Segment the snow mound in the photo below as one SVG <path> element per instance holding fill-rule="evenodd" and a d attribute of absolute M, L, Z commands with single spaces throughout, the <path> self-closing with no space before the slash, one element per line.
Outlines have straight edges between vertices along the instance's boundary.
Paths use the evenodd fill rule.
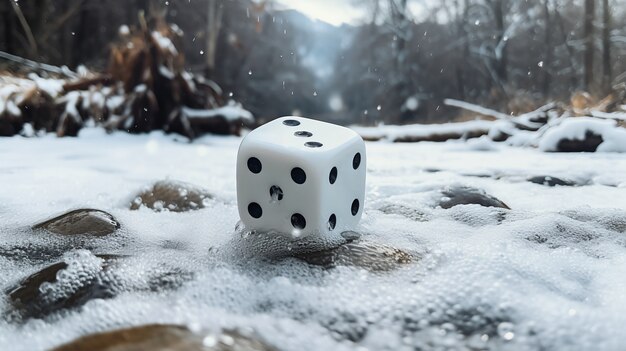
<path fill-rule="evenodd" d="M 606 120 L 588 117 L 579 117 L 575 118 L 564 118 L 561 123 L 547 130 L 538 143 L 539 149 L 543 151 L 561 151 L 559 145 L 563 140 L 574 140 L 583 141 L 593 136 L 600 137 L 602 141 L 597 147 L 596 151 L 601 152 L 626 152 L 626 129 L 617 126 L 617 122 L 613 120 Z"/>

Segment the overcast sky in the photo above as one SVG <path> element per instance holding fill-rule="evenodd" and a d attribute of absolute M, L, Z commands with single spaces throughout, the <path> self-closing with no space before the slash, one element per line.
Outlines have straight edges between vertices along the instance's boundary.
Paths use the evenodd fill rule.
<path fill-rule="evenodd" d="M 314 19 L 317 19 L 338 26 L 344 23 L 355 24 L 366 19 L 368 16 L 366 13 L 367 6 L 356 6 L 357 2 L 353 0 L 276 0 L 277 3 L 289 8 L 294 9 Z M 408 1 L 408 7 L 414 16 L 424 13 L 424 8 L 425 4 L 440 1 L 438 0 L 423 0 L 421 1 Z"/>
<path fill-rule="evenodd" d="M 354 23 L 363 18 L 364 14 L 363 9 L 352 5 L 350 0 L 277 0 L 277 2 L 284 5 L 289 8 L 292 8 L 299 11 L 312 18 L 324 21 L 334 25 L 340 25 L 343 23 Z"/>

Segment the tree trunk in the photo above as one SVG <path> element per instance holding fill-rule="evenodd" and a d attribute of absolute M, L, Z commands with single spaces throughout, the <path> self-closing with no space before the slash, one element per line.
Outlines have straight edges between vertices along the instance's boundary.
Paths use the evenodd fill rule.
<path fill-rule="evenodd" d="M 395 60 L 393 61 L 394 69 L 392 80 L 394 94 L 394 98 L 392 104 L 399 106 L 403 104 L 411 92 L 410 91 L 409 79 L 411 79 L 408 73 L 407 64 L 408 54 L 407 41 L 410 29 L 407 22 L 407 0 L 389 0 L 389 4 L 391 12 L 391 21 L 396 33 L 394 42 L 395 46 L 394 50 Z M 398 123 L 405 123 L 411 116 L 405 112 L 399 114 L 397 118 Z"/>
<path fill-rule="evenodd" d="M 497 34 L 496 35 L 496 43 L 500 43 L 504 38 L 504 34 L 505 30 L 504 25 L 504 21 L 503 0 L 494 0 L 494 14 Z M 495 70 L 501 85 L 505 86 L 507 79 L 507 71 L 508 59 L 506 51 L 506 44 L 504 46 L 499 54 L 496 58 L 496 65 Z"/>
<path fill-rule="evenodd" d="M 568 32 L 565 27 L 564 21 L 559 11 L 559 6 L 563 6 L 556 0 L 553 7 L 553 14 L 554 22 L 558 25 L 561 36 L 561 40 L 564 44 L 567 51 L 567 55 L 566 56 L 569 62 L 569 66 L 572 70 L 573 74 L 570 74 L 569 80 L 570 80 L 569 86 L 567 86 L 568 94 L 571 93 L 571 90 L 579 88 L 578 76 L 576 68 L 578 66 L 575 61 L 576 55 L 573 48 L 568 42 Z"/>
<path fill-rule="evenodd" d="M 217 45 L 222 24 L 222 19 L 223 7 L 220 0 L 208 0 L 208 18 L 207 35 L 206 64 L 205 75 L 209 78 L 213 78 L 215 73 L 215 69 L 217 49 Z"/>
<path fill-rule="evenodd" d="M 75 31 L 72 32 L 73 41 L 72 44 L 73 47 L 71 55 L 72 55 L 70 63 L 72 67 L 76 67 L 80 64 L 84 62 L 85 57 L 88 55 L 87 42 L 88 38 L 93 34 L 89 32 L 90 13 L 87 6 L 83 6 L 79 12 L 79 17 L 78 26 Z"/>
<path fill-rule="evenodd" d="M 611 15 L 609 3 L 609 0 L 603 0 L 603 25 L 602 38 L 603 56 L 602 60 L 603 74 L 603 89 L 605 94 L 609 93 L 611 89 L 612 78 L 611 55 L 611 43 L 610 39 L 611 23 Z"/>
<path fill-rule="evenodd" d="M 589 91 L 593 82 L 594 38 L 593 22 L 595 17 L 595 0 L 585 0 L 584 15 L 584 39 L 585 43 L 584 60 L 584 71 L 583 90 Z"/>
<path fill-rule="evenodd" d="M 10 5 L 6 2 L 3 2 L 3 14 L 5 45 L 6 45 L 5 50 L 12 54 L 19 54 L 14 50 L 16 49 L 15 40 L 15 17 Z"/>
<path fill-rule="evenodd" d="M 552 64 L 553 58 L 552 31 L 552 20 L 549 8 L 550 0 L 545 0 L 543 8 L 544 9 L 545 27 L 544 31 L 545 51 L 543 66 L 543 82 L 542 89 L 544 97 L 549 97 L 550 93 L 551 75 L 550 68 Z"/>
<path fill-rule="evenodd" d="M 463 56 L 465 59 L 469 58 L 469 39 L 464 26 L 467 20 L 468 11 L 469 5 L 468 0 L 465 0 L 462 7 L 459 0 L 454 1 L 455 10 L 457 17 L 457 35 L 459 40 L 462 40 L 462 44 Z M 464 64 L 456 63 L 455 72 L 457 83 L 457 91 L 460 99 L 464 101 L 466 97 L 465 90 L 465 75 Z"/>

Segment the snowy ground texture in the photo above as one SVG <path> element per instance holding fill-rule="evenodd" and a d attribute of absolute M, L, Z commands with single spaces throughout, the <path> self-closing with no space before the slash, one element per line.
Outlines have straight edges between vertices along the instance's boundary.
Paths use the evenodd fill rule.
<path fill-rule="evenodd" d="M 78 138 L 6 138 L 0 140 L 0 249 L 23 248 L 24 256 L 0 255 L 0 350 L 34 350 L 50 348 L 89 333 L 149 323 L 173 323 L 198 328 L 252 328 L 262 341 L 280 350 L 413 350 L 417 349 L 620 350 L 626 345 L 626 204 L 626 161 L 622 153 L 557 154 L 512 147 L 482 139 L 440 143 L 395 144 L 384 142 L 368 142 L 367 189 L 364 217 L 358 229 L 362 241 L 394 247 L 412 255 L 412 262 L 384 272 L 346 265 L 328 269 L 291 258 L 271 261 L 225 254 L 236 251 L 238 243 L 235 179 L 235 160 L 239 137 L 205 137 L 191 143 L 158 133 L 137 136 L 120 133 L 107 136 L 98 129 L 84 129 Z M 111 272 L 121 278 L 116 280 L 123 292 L 110 299 L 92 299 L 81 306 L 48 315 L 43 319 L 29 318 L 19 322 L 9 317 L 13 308 L 6 293 L 25 277 L 64 258 L 88 270 L 97 259 L 94 254 L 129 254 L 125 264 Z M 133 197 L 146 186 L 167 178 L 192 183 L 215 194 L 203 209 L 179 213 L 147 209 L 129 210 Z M 107 211 L 117 218 L 122 226 L 114 235 L 70 241 L 64 237 L 30 229 L 33 224 L 75 208 L 94 208 Z M 481 189 L 505 202 L 511 209 L 465 205 L 444 209 L 438 206 L 444 188 L 463 184 Z M 140 288 L 148 271 L 169 270 L 188 277 L 179 287 L 161 290 Z M 573 186 L 549 186 L 526 181 L 534 176 L 566 178 Z M 57 257 L 29 259 L 27 252 L 43 248 L 67 247 Z"/>

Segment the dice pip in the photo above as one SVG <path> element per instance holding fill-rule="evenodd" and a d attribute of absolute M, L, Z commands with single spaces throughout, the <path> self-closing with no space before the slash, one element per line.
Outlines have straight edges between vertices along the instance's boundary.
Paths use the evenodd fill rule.
<path fill-rule="evenodd" d="M 294 237 L 337 233 L 354 228 L 362 215 L 364 201 L 366 170 L 366 150 L 362 138 L 352 130 L 332 124 L 300 117 L 289 116 L 276 119 L 250 132 L 242 141 L 237 154 L 237 196 L 239 215 L 247 229 L 288 234 Z"/>

